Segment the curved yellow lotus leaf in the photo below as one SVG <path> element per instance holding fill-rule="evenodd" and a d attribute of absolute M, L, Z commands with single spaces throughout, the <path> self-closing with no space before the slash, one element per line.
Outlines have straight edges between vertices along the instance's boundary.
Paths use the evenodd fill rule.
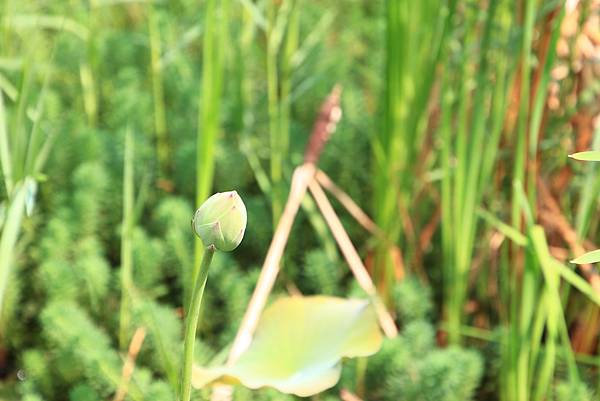
<path fill-rule="evenodd" d="M 323 296 L 311 296 L 309 297 L 287 297 L 279 299 L 266 309 L 260 320 L 253 339 L 248 348 L 232 366 L 223 366 L 204 368 L 194 366 L 193 381 L 194 387 L 199 388 L 216 381 L 227 382 L 238 382 L 251 389 L 269 386 L 285 393 L 308 396 L 321 392 L 335 385 L 339 379 L 341 371 L 341 358 L 346 357 L 356 357 L 372 355 L 378 351 L 383 341 L 374 310 L 367 300 L 346 299 Z"/>

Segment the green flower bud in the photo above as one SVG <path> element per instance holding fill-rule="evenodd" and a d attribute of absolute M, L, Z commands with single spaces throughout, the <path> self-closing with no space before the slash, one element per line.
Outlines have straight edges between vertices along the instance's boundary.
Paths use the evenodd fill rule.
<path fill-rule="evenodd" d="M 205 246 L 214 245 L 218 250 L 225 251 L 232 251 L 239 245 L 242 240 L 245 230 L 247 222 L 247 215 L 246 208 L 242 200 L 235 190 L 230 192 L 217 193 L 208 198 L 195 213 L 192 222 L 192 227 L 194 231 L 201 239 Z"/>

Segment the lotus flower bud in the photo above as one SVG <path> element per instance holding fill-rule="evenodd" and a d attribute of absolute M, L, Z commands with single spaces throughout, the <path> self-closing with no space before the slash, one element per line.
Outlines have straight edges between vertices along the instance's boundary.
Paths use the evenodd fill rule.
<path fill-rule="evenodd" d="M 201 239 L 205 246 L 214 245 L 218 250 L 225 251 L 232 251 L 239 245 L 242 240 L 245 230 L 247 222 L 247 215 L 246 208 L 242 200 L 235 190 L 230 192 L 217 193 L 208 198 L 195 213 L 192 222 L 192 227 L 194 231 Z"/>

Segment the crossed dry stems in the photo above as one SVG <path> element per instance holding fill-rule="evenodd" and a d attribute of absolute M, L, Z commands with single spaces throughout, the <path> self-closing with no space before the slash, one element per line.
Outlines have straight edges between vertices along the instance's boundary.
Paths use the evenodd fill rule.
<path fill-rule="evenodd" d="M 395 337 L 398 332 L 392 317 L 378 296 L 376 288 L 365 266 L 325 193 L 322 186 L 328 189 L 363 227 L 375 235 L 379 234 L 380 230 L 365 212 L 323 172 L 317 168 L 316 164 L 323 147 L 335 129 L 342 113 L 339 105 L 341 88 L 336 86 L 322 105 L 306 150 L 304 163 L 295 169 L 288 198 L 270 245 L 257 283 L 230 351 L 227 363 L 231 365 L 236 361 L 249 345 L 269 295 L 274 285 L 280 269 L 280 263 L 294 221 L 306 192 L 310 190 L 346 261 L 362 289 L 369 295 L 378 317 L 381 327 L 387 337 Z M 215 387 L 212 396 L 213 401 L 231 399 L 231 387 L 222 385 Z"/>

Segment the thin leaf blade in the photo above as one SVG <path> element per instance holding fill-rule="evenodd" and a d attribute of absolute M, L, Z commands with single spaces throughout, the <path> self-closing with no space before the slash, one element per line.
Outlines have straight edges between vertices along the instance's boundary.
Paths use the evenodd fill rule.
<path fill-rule="evenodd" d="M 585 151 L 583 152 L 579 152 L 569 155 L 570 158 L 581 161 L 600 161 L 600 151 Z"/>
<path fill-rule="evenodd" d="M 592 251 L 591 251 L 580 256 L 571 261 L 571 263 L 578 264 L 589 264 L 596 263 L 600 262 L 600 249 Z"/>

